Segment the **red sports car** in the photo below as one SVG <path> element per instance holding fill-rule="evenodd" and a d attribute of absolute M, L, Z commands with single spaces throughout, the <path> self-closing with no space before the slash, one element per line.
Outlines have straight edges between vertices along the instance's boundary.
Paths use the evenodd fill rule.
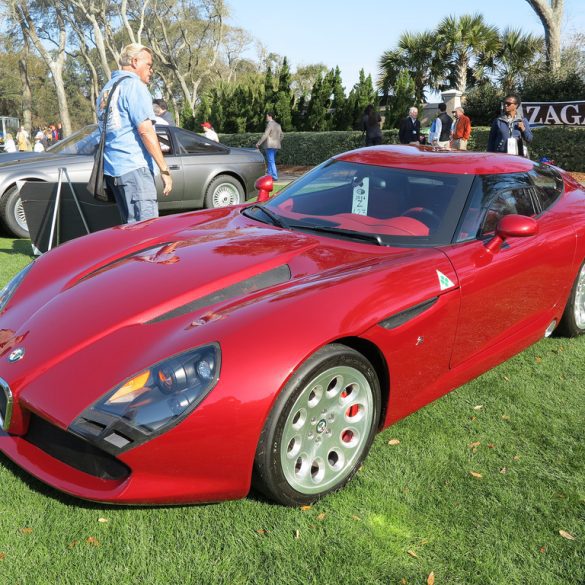
<path fill-rule="evenodd" d="M 443 152 L 424 147 L 384 146 L 356 150 L 333 158 L 302 177 L 266 203 L 195 212 L 114 228 L 69 242 L 40 257 L 12 280 L 0 295 L 0 450 L 26 471 L 58 489 L 81 498 L 116 503 L 174 503 L 212 501 L 245 496 L 253 485 L 271 499 L 286 505 L 306 504 L 342 487 L 358 469 L 377 432 L 557 330 L 571 336 L 585 332 L 585 194 L 583 187 L 559 169 L 509 155 Z"/>

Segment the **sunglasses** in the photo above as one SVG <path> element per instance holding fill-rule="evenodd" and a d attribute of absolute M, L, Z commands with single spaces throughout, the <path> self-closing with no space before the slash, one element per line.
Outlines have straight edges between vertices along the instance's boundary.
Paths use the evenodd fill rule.
<path fill-rule="evenodd" d="M 504 102 L 504 106 L 508 106 L 515 105 L 517 104 L 514 102 Z"/>

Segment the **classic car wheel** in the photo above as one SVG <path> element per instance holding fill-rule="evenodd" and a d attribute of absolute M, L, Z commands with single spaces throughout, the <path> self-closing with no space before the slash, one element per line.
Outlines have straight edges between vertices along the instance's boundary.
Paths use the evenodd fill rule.
<path fill-rule="evenodd" d="M 254 486 L 270 498 L 283 504 L 293 506 L 310 503 L 344 486 L 356 472 L 369 450 L 377 429 L 381 403 L 379 382 L 373 367 L 360 353 L 342 345 L 332 344 L 319 350 L 305 362 L 293 376 L 277 400 L 262 431 L 255 459 Z"/>
<path fill-rule="evenodd" d="M 19 238 L 28 238 L 30 237 L 22 203 L 19 192 L 15 185 L 7 190 L 0 200 L 0 216 L 6 228 L 15 236 Z"/>
<path fill-rule="evenodd" d="M 211 181 L 207 189 L 205 197 L 205 206 L 208 208 L 216 208 L 240 204 L 244 202 L 244 192 L 242 187 L 238 180 L 232 177 L 225 175 L 220 175 Z"/>
<path fill-rule="evenodd" d="M 569 297 L 564 313 L 557 329 L 557 332 L 568 337 L 574 337 L 585 333 L 585 263 L 584 261 L 576 278 Z"/>

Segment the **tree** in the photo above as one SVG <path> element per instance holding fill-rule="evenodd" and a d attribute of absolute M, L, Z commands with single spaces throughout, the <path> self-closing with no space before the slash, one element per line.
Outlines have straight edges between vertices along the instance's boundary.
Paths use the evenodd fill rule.
<path fill-rule="evenodd" d="M 71 124 L 68 105 L 63 76 L 63 71 L 66 55 L 66 48 L 68 37 L 68 31 L 63 13 L 58 4 L 52 4 L 51 0 L 40 0 L 38 4 L 33 6 L 36 10 L 31 14 L 27 0 L 15 0 L 13 6 L 14 14 L 19 23 L 24 35 L 34 46 L 46 64 L 51 73 L 55 88 L 63 130 L 65 137 L 71 133 Z M 57 51 L 51 52 L 46 48 L 43 40 L 47 41 L 51 38 L 58 38 Z M 39 31 L 38 25 L 42 26 Z"/>
<path fill-rule="evenodd" d="M 440 22 L 435 35 L 435 44 L 438 48 L 437 58 L 442 61 L 453 74 L 455 89 L 465 93 L 468 86 L 468 69 L 473 66 L 492 68 L 494 60 L 498 53 L 500 46 L 500 41 L 497 28 L 486 24 L 480 14 L 474 15 L 463 15 L 458 18 L 454 16 L 446 17 Z"/>
<path fill-rule="evenodd" d="M 320 63 L 317 63 L 298 67 L 295 73 L 291 77 L 291 90 L 295 98 L 295 103 L 301 96 L 306 98 L 309 96 L 317 78 L 325 74 L 327 70 L 326 66 Z"/>
<path fill-rule="evenodd" d="M 292 98 L 290 90 L 291 82 L 291 74 L 287 59 L 285 56 L 280 70 L 278 82 L 278 88 L 274 98 L 274 113 L 281 126 L 284 131 L 288 131 L 292 130 L 292 121 L 291 102 Z"/>
<path fill-rule="evenodd" d="M 173 0 L 154 0 L 149 4 L 138 2 L 139 13 L 141 17 L 145 15 L 144 32 L 150 46 L 160 64 L 169 71 L 176 80 L 184 101 L 194 110 L 200 88 L 204 81 L 212 75 L 216 63 L 219 58 L 225 30 L 224 20 L 228 13 L 223 0 L 188 0 L 184 2 Z M 134 21 L 124 14 L 125 29 L 130 32 Z M 139 27 L 136 36 L 137 42 L 141 42 L 142 27 Z"/>
<path fill-rule="evenodd" d="M 274 108 L 275 90 L 274 85 L 274 78 L 271 67 L 268 66 L 265 73 L 264 82 L 264 114 L 269 111 L 272 111 Z"/>
<path fill-rule="evenodd" d="M 307 107 L 306 122 L 306 129 L 312 131 L 325 131 L 325 118 L 327 110 L 327 90 L 324 86 L 324 77 L 319 76 L 317 79 L 311 91 L 311 98 Z"/>
<path fill-rule="evenodd" d="M 422 104 L 425 100 L 425 87 L 437 88 L 444 75 L 445 66 L 435 50 L 436 42 L 436 36 L 434 30 L 415 34 L 407 32 L 402 34 L 399 40 L 398 49 L 402 63 L 400 70 L 405 69 L 409 70 L 410 77 L 414 84 L 416 101 Z"/>
<path fill-rule="evenodd" d="M 372 80 L 370 74 L 366 77 L 363 68 L 359 73 L 359 79 L 350 92 L 346 104 L 346 109 L 345 117 L 351 128 L 356 130 L 361 128 L 361 120 L 365 109 L 368 104 L 378 105 L 379 99 L 378 93 L 373 86 Z"/>
<path fill-rule="evenodd" d="M 403 70 L 398 75 L 395 82 L 393 90 L 393 96 L 388 98 L 385 113 L 385 117 L 384 128 L 398 128 L 401 120 L 407 116 L 409 108 L 416 104 L 416 98 L 415 96 L 416 90 L 414 82 L 407 71 Z"/>
<path fill-rule="evenodd" d="M 345 90 L 342 84 L 341 73 L 339 67 L 336 67 L 335 70 L 330 70 L 333 72 L 332 87 L 332 96 L 330 118 L 331 119 L 330 126 L 331 130 L 348 130 L 348 124 L 344 117 L 346 101 Z"/>
<path fill-rule="evenodd" d="M 545 32 L 545 38 L 547 62 L 550 68 L 551 72 L 555 75 L 559 73 L 561 65 L 561 27 L 564 8 L 564 0 L 526 0 L 536 13 L 541 21 Z"/>
<path fill-rule="evenodd" d="M 519 30 L 515 30 L 506 28 L 501 36 L 501 45 L 497 58 L 499 64 L 496 76 L 505 94 L 517 92 L 523 80 L 535 65 L 542 53 L 543 45 L 543 39 L 529 34 L 524 34 Z"/>

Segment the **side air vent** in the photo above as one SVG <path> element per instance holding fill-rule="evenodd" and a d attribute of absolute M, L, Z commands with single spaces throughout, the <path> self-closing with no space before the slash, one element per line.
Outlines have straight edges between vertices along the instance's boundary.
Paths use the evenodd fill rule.
<path fill-rule="evenodd" d="M 389 317 L 378 324 L 385 329 L 393 329 L 398 327 L 421 314 L 434 305 L 438 301 L 438 296 L 430 299 Z"/>
<path fill-rule="evenodd" d="M 9 429 L 12 414 L 13 398 L 10 388 L 7 382 L 0 377 L 0 424 L 2 429 L 6 431 Z"/>
<path fill-rule="evenodd" d="M 273 286 L 287 282 L 291 277 L 290 269 L 288 265 L 284 265 L 254 276 L 230 286 L 219 290 L 184 305 L 176 308 L 147 322 L 149 324 L 160 322 L 180 316 L 188 314 L 202 308 L 237 297 L 244 294 L 249 294 Z"/>

